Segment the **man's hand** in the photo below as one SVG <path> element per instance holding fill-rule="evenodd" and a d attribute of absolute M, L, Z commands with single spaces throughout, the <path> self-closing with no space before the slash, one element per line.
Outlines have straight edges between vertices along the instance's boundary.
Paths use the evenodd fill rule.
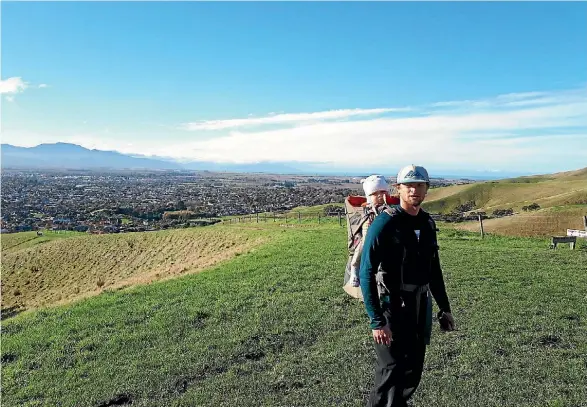
<path fill-rule="evenodd" d="M 389 345 L 393 341 L 392 337 L 392 333 L 388 325 L 387 325 L 380 329 L 373 329 L 372 331 L 373 337 L 376 343 L 378 344 L 382 344 Z"/>
<path fill-rule="evenodd" d="M 454 331 L 455 329 L 455 322 L 453 317 L 451 313 L 446 312 L 442 312 L 439 318 L 439 322 L 442 330 L 445 331 Z"/>

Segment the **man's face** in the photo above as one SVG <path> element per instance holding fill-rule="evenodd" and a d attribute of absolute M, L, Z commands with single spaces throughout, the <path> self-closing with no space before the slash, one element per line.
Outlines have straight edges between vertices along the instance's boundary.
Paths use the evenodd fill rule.
<path fill-rule="evenodd" d="M 400 184 L 399 183 L 398 190 L 401 200 L 407 203 L 412 206 L 417 207 L 421 205 L 425 198 L 428 189 L 428 185 L 423 182 L 418 183 Z"/>

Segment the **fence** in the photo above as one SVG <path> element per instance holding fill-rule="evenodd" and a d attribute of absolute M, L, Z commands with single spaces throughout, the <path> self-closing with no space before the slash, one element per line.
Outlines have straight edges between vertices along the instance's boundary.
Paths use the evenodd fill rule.
<path fill-rule="evenodd" d="M 582 216 L 574 214 L 568 214 L 552 212 L 539 215 L 528 215 L 524 214 L 492 218 L 488 218 L 481 215 L 477 215 L 477 221 L 470 221 L 463 224 L 453 223 L 457 228 L 479 233 L 483 239 L 484 233 L 490 233 L 501 234 L 524 237 L 540 237 L 563 236 L 567 236 L 567 230 L 582 230 L 587 231 L 587 216 Z"/>
<path fill-rule="evenodd" d="M 446 222 L 451 227 L 480 233 L 482 239 L 486 233 L 504 234 L 525 237 L 567 236 L 567 230 L 587 230 L 587 216 L 552 212 L 541 215 L 531 215 L 523 214 L 499 217 L 488 217 L 481 215 L 463 218 L 463 222 Z M 223 224 L 250 223 L 265 223 L 296 224 L 332 224 L 337 223 L 341 226 L 346 226 L 346 216 L 344 212 L 334 212 L 326 213 L 322 211 L 309 212 L 303 211 L 282 213 L 260 213 L 238 216 L 222 220 Z M 443 216 L 437 215 L 431 215 L 438 222 L 443 223 Z"/>
<path fill-rule="evenodd" d="M 346 226 L 346 215 L 342 212 L 337 212 L 325 213 L 324 211 L 318 212 L 300 212 L 274 213 L 260 213 L 238 216 L 229 218 L 222 221 L 224 224 L 247 223 L 272 223 L 299 224 L 309 223 L 326 224 L 337 223 L 341 226 Z"/>

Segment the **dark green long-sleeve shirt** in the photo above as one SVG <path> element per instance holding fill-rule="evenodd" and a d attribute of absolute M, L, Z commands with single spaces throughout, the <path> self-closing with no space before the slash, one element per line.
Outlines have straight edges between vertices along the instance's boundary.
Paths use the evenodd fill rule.
<path fill-rule="evenodd" d="M 365 240 L 361 259 L 360 276 L 361 288 L 367 313 L 370 319 L 372 329 L 379 329 L 386 325 L 386 321 L 379 299 L 376 280 L 376 274 L 380 264 L 386 273 L 383 281 L 391 292 L 390 297 L 399 296 L 403 276 L 403 283 L 420 285 L 429 284 L 431 293 L 442 311 L 450 312 L 450 305 L 446 291 L 438 255 L 435 226 L 428 213 L 422 210 L 415 216 L 409 214 L 397 204 L 393 216 L 385 212 L 376 217 L 368 230 Z"/>

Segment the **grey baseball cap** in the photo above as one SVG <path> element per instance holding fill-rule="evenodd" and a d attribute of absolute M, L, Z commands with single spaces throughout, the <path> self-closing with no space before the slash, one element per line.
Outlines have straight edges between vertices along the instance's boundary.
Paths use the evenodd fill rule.
<path fill-rule="evenodd" d="M 398 172 L 396 183 L 398 184 L 402 184 L 417 183 L 421 182 L 430 183 L 429 175 L 426 169 L 421 166 L 417 166 L 412 164 L 404 167 Z"/>

